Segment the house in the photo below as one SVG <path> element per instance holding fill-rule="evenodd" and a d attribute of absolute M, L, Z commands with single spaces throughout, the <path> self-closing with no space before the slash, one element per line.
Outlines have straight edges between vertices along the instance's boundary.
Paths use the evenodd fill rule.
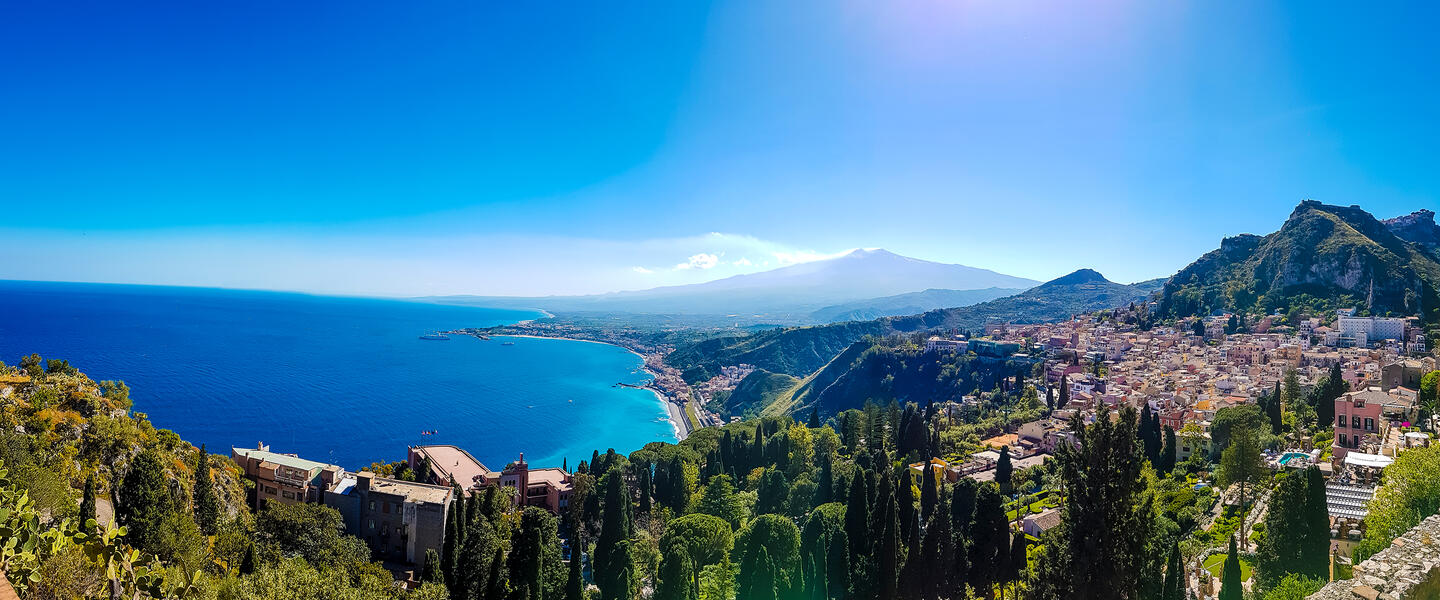
<path fill-rule="evenodd" d="M 573 489 L 571 474 L 560 468 L 531 469 L 521 453 L 517 461 L 512 462 L 499 472 L 491 470 L 464 450 L 452 445 L 410 446 L 407 458 L 412 470 L 416 470 L 422 462 L 430 461 L 431 483 L 442 485 L 459 485 L 465 492 L 472 492 L 492 484 L 510 490 L 516 503 L 521 506 L 539 506 L 558 514 L 567 506 Z"/>
<path fill-rule="evenodd" d="M 421 566 L 428 550 L 440 551 L 443 544 L 447 514 L 454 500 L 452 489 L 448 486 L 403 481 L 378 477 L 369 472 L 359 472 L 345 477 L 335 488 L 325 493 L 325 504 L 335 508 L 341 513 L 348 532 L 364 540 L 371 549 L 377 559 Z"/>
<path fill-rule="evenodd" d="M 1038 538 L 1046 531 L 1059 525 L 1062 519 L 1061 511 L 1057 508 L 1048 508 L 1038 513 L 1025 516 L 1022 523 L 1022 530 L 1028 535 Z"/>
<path fill-rule="evenodd" d="M 343 470 L 338 466 L 300 458 L 294 455 L 271 452 L 266 444 L 261 443 L 254 449 L 232 448 L 231 456 L 247 478 L 255 483 L 255 508 L 260 509 L 265 501 L 293 504 L 307 502 L 316 503 L 323 502 L 325 492 L 331 489 L 340 481 Z"/>
<path fill-rule="evenodd" d="M 1377 447 L 1385 437 L 1389 423 L 1382 417 L 1385 404 L 1391 401 L 1391 396 L 1374 387 L 1364 390 L 1348 392 L 1335 400 L 1335 409 L 1334 440 L 1332 444 L 1332 455 L 1336 461 L 1344 460 L 1346 454 L 1355 449 Z"/>

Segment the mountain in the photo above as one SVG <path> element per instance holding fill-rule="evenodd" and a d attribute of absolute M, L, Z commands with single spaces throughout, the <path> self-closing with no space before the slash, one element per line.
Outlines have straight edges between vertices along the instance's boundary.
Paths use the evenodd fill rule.
<path fill-rule="evenodd" d="M 1411 214 L 1381 221 L 1389 231 L 1404 240 L 1414 243 L 1435 253 L 1440 247 L 1440 225 L 1435 224 L 1435 212 L 1427 209 L 1422 209 Z"/>
<path fill-rule="evenodd" d="M 535 298 L 457 296 L 428 299 L 434 301 L 500 307 L 538 308 L 554 312 L 603 312 L 692 315 L 696 314 L 745 316 L 775 322 L 811 322 L 810 312 L 834 305 L 929 289 L 974 290 L 989 288 L 1026 289 L 1039 282 L 969 266 L 920 260 L 877 249 L 853 251 L 835 258 L 798 264 L 758 273 L 738 275 L 704 283 L 584 296 L 562 296 Z"/>
<path fill-rule="evenodd" d="M 1023 289 L 991 287 L 973 290 L 931 289 L 829 306 L 810 313 L 810 317 L 816 322 L 829 323 L 877 319 L 883 317 L 916 314 L 939 308 L 967 306 L 1020 293 Z"/>
<path fill-rule="evenodd" d="M 1264 236 L 1245 234 L 1222 240 L 1220 248 L 1206 254 L 1170 278 L 1160 293 L 1158 312 L 1161 317 L 1202 315 L 1224 310 L 1265 311 L 1299 309 L 1310 313 L 1340 307 L 1355 307 L 1376 314 L 1421 315 L 1433 323 L 1440 319 L 1440 299 L 1436 292 L 1440 274 L 1434 243 L 1440 236 L 1430 210 L 1383 222 L 1356 206 L 1340 207 L 1307 200 L 1299 204 L 1278 231 Z"/>
<path fill-rule="evenodd" d="M 1056 321 L 1077 314 L 1118 307 L 1145 299 L 1150 293 L 1148 289 L 1111 282 L 1094 270 L 1082 269 L 1018 294 L 969 306 L 934 310 L 916 315 L 817 326 L 777 328 L 742 336 L 722 336 L 680 346 L 665 358 L 667 363 L 685 372 L 688 380 L 705 378 L 727 365 L 750 364 L 772 372 L 804 377 L 823 366 L 842 351 L 866 337 L 939 330 L 979 330 L 988 322 L 1033 323 Z"/>

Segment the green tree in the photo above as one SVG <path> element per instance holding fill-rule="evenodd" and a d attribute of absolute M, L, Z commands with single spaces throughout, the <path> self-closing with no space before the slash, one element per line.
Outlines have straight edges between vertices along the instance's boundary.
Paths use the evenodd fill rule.
<path fill-rule="evenodd" d="M 1324 585 L 1324 580 L 1307 578 L 1299 575 L 1292 574 L 1285 577 L 1278 584 L 1266 591 L 1261 600 L 1305 600 L 1320 590 Z"/>
<path fill-rule="evenodd" d="M 754 598 L 790 598 L 800 585 L 800 563 L 799 530 L 791 520 L 779 515 L 763 514 L 756 517 L 741 534 L 736 544 L 736 549 L 741 567 L 737 580 L 739 597 L 748 600 Z"/>
<path fill-rule="evenodd" d="M 1440 513 L 1440 444 L 1411 449 L 1399 454 L 1395 461 L 1384 469 L 1382 477 L 1385 484 L 1379 488 L 1370 504 L 1366 522 L 1365 536 L 1354 552 L 1355 564 L 1388 546 L 1397 537 L 1417 525 L 1423 518 Z"/>
<path fill-rule="evenodd" d="M 698 509 L 700 513 L 714 516 L 722 519 L 729 523 L 732 529 L 738 529 L 746 517 L 746 509 L 739 501 L 731 477 L 727 475 L 718 475 L 711 478 L 705 487 L 700 500 Z"/>
<path fill-rule="evenodd" d="M 1003 499 L 995 485 L 987 484 L 979 488 L 976 501 L 970 551 L 970 582 L 980 593 L 987 593 L 995 586 L 1003 584 L 1009 555 L 1009 521 L 1005 513 Z"/>
<path fill-rule="evenodd" d="M 571 546 L 571 556 L 568 566 L 568 573 L 565 591 L 565 600 L 584 600 L 584 589 L 585 583 L 583 577 L 582 556 L 584 544 L 577 536 L 576 543 Z"/>
<path fill-rule="evenodd" d="M 667 557 L 681 555 L 673 549 L 679 547 L 683 548 L 683 557 L 691 567 L 688 576 L 693 593 L 698 595 L 701 571 L 706 567 L 721 561 L 729 554 L 734 545 L 733 533 L 728 523 L 719 517 L 706 514 L 694 513 L 670 521 L 660 541 L 662 561 Z"/>
<path fill-rule="evenodd" d="M 1221 584 L 1218 596 L 1219 600 L 1243 600 L 1242 573 L 1235 535 L 1231 535 L 1229 542 L 1229 550 L 1222 567 Z"/>
<path fill-rule="evenodd" d="M 999 458 L 996 464 L 994 479 L 999 485 L 1002 493 L 1008 494 L 1012 488 L 1012 484 L 1011 480 L 1013 472 L 1013 466 L 1011 460 L 1008 446 L 1002 446 L 999 453 Z"/>
<path fill-rule="evenodd" d="M 602 600 L 628 600 L 635 594 L 637 585 L 636 569 L 631 552 L 631 536 L 633 532 L 633 520 L 630 494 L 625 484 L 622 471 L 613 468 L 604 477 L 605 495 L 601 528 L 595 551 L 594 576 L 596 585 L 600 588 Z"/>
<path fill-rule="evenodd" d="M 1264 519 L 1266 534 L 1258 545 L 1257 558 L 1260 580 L 1266 587 L 1274 586 L 1287 575 L 1295 574 L 1314 579 L 1328 578 L 1329 522 L 1324 490 L 1324 482 L 1317 468 L 1312 466 L 1303 472 L 1289 474 L 1283 477 L 1271 495 Z M 1313 505 L 1318 499 L 1318 506 Z"/>
<path fill-rule="evenodd" d="M 194 508 L 194 518 L 201 531 L 206 535 L 212 535 L 216 533 L 220 515 L 219 503 L 215 490 L 209 463 L 209 457 L 203 443 L 198 452 L 197 464 L 194 475 L 195 480 L 192 489 L 192 500 Z"/>
<path fill-rule="evenodd" d="M 677 543 L 662 550 L 662 558 L 655 596 L 656 600 L 695 600 L 698 596 L 698 570 L 694 568 L 694 564 L 683 545 Z"/>
<path fill-rule="evenodd" d="M 1161 453 L 1159 463 L 1155 466 L 1157 471 L 1163 474 L 1168 474 L 1172 472 L 1177 462 L 1177 438 L 1175 430 L 1168 425 L 1164 427 L 1163 440 L 1163 449 Z"/>
<path fill-rule="evenodd" d="M 1418 396 L 1418 403 L 1421 414 L 1420 422 L 1426 429 L 1430 429 L 1430 420 L 1440 408 L 1440 370 L 1433 370 L 1422 376 Z"/>
<path fill-rule="evenodd" d="M 427 583 L 443 583 L 440 566 L 441 562 L 439 553 L 433 549 L 428 549 L 425 554 L 421 577 L 421 581 Z"/>
<path fill-rule="evenodd" d="M 1217 476 L 1218 482 L 1225 488 L 1236 487 L 1239 495 L 1239 504 L 1243 510 L 1249 507 L 1250 495 L 1253 487 L 1269 473 L 1263 461 L 1259 433 L 1252 423 L 1240 423 L 1231 431 L 1229 445 L 1222 454 Z M 1241 540 L 1245 539 L 1245 524 L 1243 518 L 1239 532 Z"/>
<path fill-rule="evenodd" d="M 1113 421 L 1103 403 L 1092 425 L 1086 426 L 1075 420 L 1071 426 L 1076 433 L 1076 447 L 1062 446 L 1055 455 L 1065 492 L 1061 524 L 1047 533 L 1031 579 L 1032 597 L 1048 600 L 1069 599 L 1075 600 L 1104 599 L 1136 600 L 1141 597 L 1141 584 L 1147 576 L 1156 577 L 1163 570 L 1163 553 L 1153 551 L 1154 515 L 1148 499 L 1141 498 L 1146 486 L 1142 473 L 1143 460 L 1137 441 L 1137 412 L 1126 406 Z"/>
<path fill-rule="evenodd" d="M 1186 575 L 1183 568 L 1179 544 L 1172 545 L 1170 556 L 1164 577 L 1161 600 L 1184 600 L 1184 592 Z"/>
<path fill-rule="evenodd" d="M 773 469 L 766 469 L 762 476 L 758 490 L 758 498 L 755 509 L 756 514 L 786 514 L 789 506 L 789 483 L 782 471 Z"/>
<path fill-rule="evenodd" d="M 121 525 L 126 527 L 128 537 L 137 548 L 153 552 L 161 534 L 161 525 L 167 516 L 175 510 L 174 503 L 169 490 L 169 480 L 161 464 L 159 456 L 154 450 L 146 449 L 135 457 L 122 481 L 116 499 L 116 515 Z"/>
<path fill-rule="evenodd" d="M 542 600 L 547 597 L 554 598 L 560 595 L 560 586 L 563 582 L 564 570 L 557 533 L 558 527 L 556 518 L 544 508 L 528 507 L 521 512 L 519 524 L 512 534 L 507 566 L 507 570 L 512 590 L 511 597 L 517 600 Z"/>
<path fill-rule="evenodd" d="M 84 524 L 91 520 L 96 520 L 96 485 L 94 475 L 90 474 L 86 478 L 81 502 L 79 510 L 79 523 Z"/>

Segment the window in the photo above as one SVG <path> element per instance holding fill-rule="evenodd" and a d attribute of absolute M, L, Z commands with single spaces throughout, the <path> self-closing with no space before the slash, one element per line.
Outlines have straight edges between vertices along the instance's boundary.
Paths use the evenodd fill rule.
<path fill-rule="evenodd" d="M 368 528 L 372 530 L 375 529 L 375 523 L 372 518 L 371 520 L 368 520 Z"/>
<path fill-rule="evenodd" d="M 1348 439 L 1346 434 L 1343 433 L 1339 435 L 1339 446 L 1343 448 L 1344 447 L 1348 447 Z"/>
<path fill-rule="evenodd" d="M 1368 431 L 1375 431 L 1375 420 L 1372 418 L 1365 418 L 1365 429 Z"/>
<path fill-rule="evenodd" d="M 1342 414 L 1337 417 L 1337 427 L 1345 427 L 1348 421 L 1348 417 Z"/>
<path fill-rule="evenodd" d="M 294 493 L 287 490 L 282 492 L 282 496 L 286 499 L 294 500 L 296 497 Z"/>
<path fill-rule="evenodd" d="M 265 491 L 268 495 L 272 495 L 272 496 L 277 494 L 277 488 L 269 486 L 265 486 Z"/>
<path fill-rule="evenodd" d="M 381 506 L 382 504 L 382 512 L 388 514 L 390 511 L 390 504 L 391 503 L 382 501 Z"/>
<path fill-rule="evenodd" d="M 1352 422 L 1351 427 L 1354 429 L 1361 429 L 1361 417 L 1355 414 L 1352 418 Z"/>
<path fill-rule="evenodd" d="M 372 500 L 368 502 L 368 509 L 372 511 L 375 510 L 375 502 Z"/>

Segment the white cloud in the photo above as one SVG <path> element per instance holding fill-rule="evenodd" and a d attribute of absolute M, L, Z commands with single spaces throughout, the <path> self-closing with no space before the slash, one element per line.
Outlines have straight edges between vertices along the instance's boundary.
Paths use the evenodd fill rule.
<path fill-rule="evenodd" d="M 644 267 L 639 266 L 632 267 L 632 271 L 642 274 L 652 274 L 653 271 Z"/>
<path fill-rule="evenodd" d="M 731 263 L 736 266 L 746 267 L 753 266 L 753 263 L 747 258 L 743 257 Z"/>
<path fill-rule="evenodd" d="M 687 262 L 676 265 L 675 269 L 709 269 L 715 267 L 719 262 L 719 258 L 716 254 L 703 253 L 690 256 Z"/>

